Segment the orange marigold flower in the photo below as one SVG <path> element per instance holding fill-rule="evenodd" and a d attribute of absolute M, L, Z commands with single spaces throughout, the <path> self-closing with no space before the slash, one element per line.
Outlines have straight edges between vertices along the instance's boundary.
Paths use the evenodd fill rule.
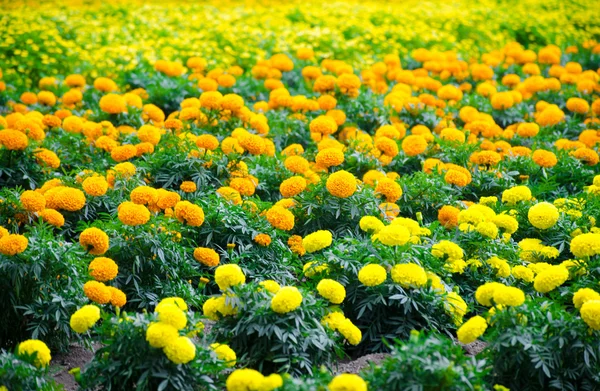
<path fill-rule="evenodd" d="M 535 163 L 541 167 L 549 168 L 555 166 L 558 162 L 557 158 L 555 154 L 549 151 L 539 149 L 533 152 L 532 159 Z"/>
<path fill-rule="evenodd" d="M 80 235 L 79 241 L 82 246 L 91 254 L 96 255 L 102 255 L 108 250 L 109 246 L 109 238 L 107 234 L 101 230 L 97 228 L 92 227 L 84 230 Z"/>
<path fill-rule="evenodd" d="M 279 189 L 282 196 L 286 198 L 293 197 L 299 194 L 305 190 L 307 186 L 307 182 L 305 178 L 298 176 L 294 176 L 283 181 L 280 185 Z"/>
<path fill-rule="evenodd" d="M 0 253 L 9 256 L 13 256 L 21 253 L 25 251 L 28 245 L 28 240 L 25 236 L 17 234 L 7 234 L 0 237 Z"/>
<path fill-rule="evenodd" d="M 112 280 L 117 276 L 118 272 L 118 266 L 112 259 L 104 257 L 98 257 L 91 261 L 88 267 L 88 270 L 91 276 L 97 281 L 104 282 Z"/>
<path fill-rule="evenodd" d="M 186 223 L 187 225 L 197 227 L 202 225 L 204 221 L 205 217 L 203 209 L 199 206 L 192 203 L 188 201 L 179 201 L 175 206 L 174 213 L 178 220 L 183 223 Z"/>
<path fill-rule="evenodd" d="M 32 190 L 28 190 L 23 192 L 20 196 L 20 200 L 22 205 L 27 211 L 34 212 L 40 212 L 44 210 L 46 205 L 46 200 L 44 196 L 40 193 Z"/>
<path fill-rule="evenodd" d="M 83 287 L 84 293 L 88 298 L 96 303 L 101 304 L 106 304 L 110 302 L 111 297 L 111 293 L 107 286 L 101 282 L 95 281 L 87 281 Z"/>
<path fill-rule="evenodd" d="M 85 193 L 91 196 L 101 196 L 105 195 L 108 189 L 108 183 L 104 177 L 99 175 L 95 175 L 87 178 L 82 182 L 82 187 Z"/>
<path fill-rule="evenodd" d="M 357 189 L 357 184 L 356 179 L 354 175 L 344 170 L 340 170 L 330 175 L 327 180 L 326 185 L 327 189 L 331 195 L 340 198 L 345 198 L 349 197 L 355 193 Z"/>
<path fill-rule="evenodd" d="M 122 96 L 115 94 L 107 94 L 102 97 L 99 102 L 100 109 L 104 112 L 110 114 L 117 114 L 127 112 L 127 104 L 126 100 Z"/>
<path fill-rule="evenodd" d="M 258 244 L 261 246 L 266 247 L 270 245 L 271 243 L 271 237 L 267 234 L 261 233 L 257 235 L 256 235 L 253 240 Z"/>
<path fill-rule="evenodd" d="M 40 217 L 44 220 L 43 221 L 53 226 L 58 228 L 62 227 L 65 223 L 65 220 L 62 214 L 54 209 L 44 209 L 43 211 L 39 213 Z"/>
<path fill-rule="evenodd" d="M 428 144 L 424 137 L 420 135 L 408 135 L 402 142 L 402 149 L 407 156 L 416 156 L 424 152 L 427 148 Z"/>
<path fill-rule="evenodd" d="M 452 228 L 458 226 L 458 216 L 460 212 L 458 208 L 448 205 L 446 205 L 439 209 L 438 214 L 438 220 L 443 227 L 448 228 Z"/>
<path fill-rule="evenodd" d="M 150 217 L 150 211 L 146 207 L 146 206 L 127 201 L 125 201 L 118 206 L 118 217 L 120 221 L 124 224 L 131 226 L 143 225 L 149 221 Z"/>
<path fill-rule="evenodd" d="M 212 249 L 203 247 L 196 247 L 194 251 L 193 255 L 196 260 L 204 265 L 210 267 L 214 267 L 220 264 L 220 258 L 217 252 Z"/>
<path fill-rule="evenodd" d="M 295 221 L 294 215 L 288 210 L 280 206 L 275 205 L 268 210 L 266 214 L 266 218 L 273 227 L 283 230 L 288 231 L 293 229 Z"/>

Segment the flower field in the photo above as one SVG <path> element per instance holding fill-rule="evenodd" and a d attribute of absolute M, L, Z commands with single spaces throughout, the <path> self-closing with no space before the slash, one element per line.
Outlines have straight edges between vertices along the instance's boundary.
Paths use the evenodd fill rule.
<path fill-rule="evenodd" d="M 58 370 L 53 359 L 80 345 L 94 352 L 92 360 L 67 369 L 80 390 L 372 391 L 377 390 L 599 390 L 600 386 L 600 10 L 594 1 L 426 1 L 264 2 L 212 1 L 184 4 L 168 1 L 1 2 L 0 27 L 0 391 L 64 389 L 54 378 Z M 340 372 L 340 364 L 374 353 L 385 353 L 385 359 L 353 373 Z"/>

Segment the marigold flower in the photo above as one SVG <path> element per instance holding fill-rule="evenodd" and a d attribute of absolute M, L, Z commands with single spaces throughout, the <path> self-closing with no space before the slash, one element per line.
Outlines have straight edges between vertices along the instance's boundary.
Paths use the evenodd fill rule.
<path fill-rule="evenodd" d="M 40 217 L 44 220 L 43 221 L 49 224 L 58 228 L 62 227 L 65 223 L 65 220 L 62 214 L 54 209 L 44 209 L 43 211 L 39 213 Z"/>
<path fill-rule="evenodd" d="M 554 226 L 557 222 L 559 218 L 559 213 L 557 208 L 553 205 L 549 203 L 545 202 L 541 202 L 531 207 L 528 212 L 528 219 L 531 224 L 535 227 L 543 230 L 548 229 Z"/>
<path fill-rule="evenodd" d="M 299 290 L 295 287 L 289 286 L 285 286 L 280 289 L 271 300 L 271 309 L 275 312 L 283 314 L 293 311 L 298 308 L 301 304 L 303 299 L 302 295 Z"/>
<path fill-rule="evenodd" d="M 218 265 L 220 261 L 220 258 L 217 252 L 212 249 L 208 248 L 198 247 L 194 249 L 193 257 L 199 262 L 209 267 L 213 267 Z"/>
<path fill-rule="evenodd" d="M 95 175 L 85 179 L 82 183 L 82 187 L 84 191 L 87 195 L 94 196 L 101 196 L 105 195 L 108 189 L 108 183 L 104 177 L 99 175 Z"/>
<path fill-rule="evenodd" d="M 487 324 L 486 319 L 478 315 L 471 318 L 460 327 L 457 331 L 457 336 L 459 341 L 464 344 L 468 344 L 473 342 L 483 335 L 487 328 Z"/>
<path fill-rule="evenodd" d="M 233 286 L 239 285 L 245 283 L 245 276 L 242 270 L 238 265 L 232 264 L 226 264 L 218 267 L 215 271 L 215 281 L 221 290 L 224 291 L 228 289 Z"/>
<path fill-rule="evenodd" d="M 205 217 L 203 209 L 199 206 L 192 203 L 188 201 L 180 201 L 175 205 L 175 209 L 174 211 L 175 215 L 180 222 L 185 223 L 190 226 L 197 227 L 201 226 L 203 224 Z"/>
<path fill-rule="evenodd" d="M 172 341 L 163 348 L 163 351 L 168 359 L 172 362 L 176 364 L 186 364 L 195 358 L 196 352 L 196 347 L 192 341 L 187 337 L 181 336 Z"/>
<path fill-rule="evenodd" d="M 149 325 L 146 331 L 146 340 L 152 347 L 159 348 L 163 348 L 171 343 L 179 337 L 179 333 L 177 329 L 171 325 L 166 323 L 161 322 L 157 322 Z"/>
<path fill-rule="evenodd" d="M 100 109 L 104 112 L 110 114 L 117 114 L 127 112 L 127 104 L 125 98 L 119 95 L 111 93 L 103 96 L 99 102 Z"/>
<path fill-rule="evenodd" d="M 28 190 L 23 192 L 20 196 L 20 200 L 22 205 L 27 211 L 34 212 L 40 212 L 44 210 L 46 205 L 46 201 L 45 197 L 41 194 L 34 191 Z"/>
<path fill-rule="evenodd" d="M 376 264 L 370 264 L 361 268 L 358 274 L 358 278 L 361 283 L 366 286 L 376 286 L 382 284 L 387 278 L 387 273 L 384 267 L 380 265 Z"/>
<path fill-rule="evenodd" d="M 420 135 L 411 135 L 404 138 L 402 142 L 402 149 L 407 156 L 416 156 L 424 152 L 427 148 L 428 144 L 424 137 Z"/>
<path fill-rule="evenodd" d="M 544 293 L 550 292 L 556 288 L 564 283 L 569 277 L 569 272 L 567 268 L 561 265 L 556 266 L 552 266 L 542 271 L 535 277 L 534 282 L 534 289 L 539 292 Z"/>
<path fill-rule="evenodd" d="M 0 237 L 0 253 L 9 256 L 13 256 L 21 253 L 25 251 L 28 245 L 28 240 L 25 236 L 17 234 L 8 234 Z"/>
<path fill-rule="evenodd" d="M 136 204 L 132 202 L 126 201 L 119 205 L 118 210 L 118 217 L 120 221 L 124 224 L 131 226 L 143 225 L 149 221 L 150 217 L 150 211 L 143 205 Z"/>
<path fill-rule="evenodd" d="M 88 250 L 90 254 L 97 255 L 102 255 L 108 250 L 109 246 L 109 239 L 107 234 L 101 230 L 97 228 L 92 227 L 84 230 L 80 235 L 79 240 L 84 249 Z"/>
<path fill-rule="evenodd" d="M 105 304 L 110 302 L 111 297 L 111 293 L 107 286 L 101 282 L 95 281 L 87 281 L 83 287 L 84 293 L 88 298 L 96 303 L 101 304 Z"/>
<path fill-rule="evenodd" d="M 411 262 L 406 264 L 399 264 L 394 266 L 391 271 L 392 280 L 396 283 L 401 285 L 404 288 L 418 288 L 426 285 L 428 279 L 425 270 L 420 266 Z"/>
<path fill-rule="evenodd" d="M 34 339 L 30 339 L 22 342 L 18 346 L 17 351 L 17 355 L 22 356 L 35 356 L 33 363 L 36 367 L 47 367 L 51 360 L 51 354 L 50 350 L 45 343 L 39 340 Z"/>

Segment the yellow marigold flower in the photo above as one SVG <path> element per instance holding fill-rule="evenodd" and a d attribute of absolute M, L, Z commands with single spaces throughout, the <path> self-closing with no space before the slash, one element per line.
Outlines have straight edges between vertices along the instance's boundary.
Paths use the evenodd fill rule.
<path fill-rule="evenodd" d="M 183 181 L 180 186 L 180 188 L 183 192 L 188 193 L 192 193 L 196 191 L 197 189 L 197 187 L 195 183 L 191 181 Z"/>
<path fill-rule="evenodd" d="M 509 215 L 505 214 L 501 214 L 495 216 L 492 221 L 497 227 L 503 229 L 505 233 L 511 234 L 515 233 L 518 229 L 519 225 L 517 220 L 513 217 Z"/>
<path fill-rule="evenodd" d="M 33 363 L 36 367 L 47 367 L 51 360 L 51 354 L 50 350 L 45 343 L 39 340 L 34 339 L 30 339 L 22 342 L 18 346 L 17 351 L 17 355 L 22 356 L 35 356 Z"/>
<path fill-rule="evenodd" d="M 88 250 L 90 254 L 95 255 L 102 255 L 108 250 L 109 246 L 109 239 L 107 234 L 101 230 L 97 228 L 86 228 L 80 235 L 79 239 L 80 243 L 84 249 Z"/>
<path fill-rule="evenodd" d="M 108 189 L 108 183 L 104 177 L 99 175 L 95 175 L 85 179 L 82 183 L 82 187 L 85 193 L 91 196 L 101 196 L 105 195 Z"/>
<path fill-rule="evenodd" d="M 215 343 L 210 345 L 211 348 L 215 353 L 218 359 L 224 361 L 227 367 L 231 367 L 235 366 L 237 358 L 236 354 L 228 345 L 224 344 Z"/>
<path fill-rule="evenodd" d="M 554 105 L 549 105 L 541 112 L 537 115 L 536 119 L 537 123 L 541 126 L 553 126 L 563 121 L 565 117 L 564 113 L 558 106 Z"/>
<path fill-rule="evenodd" d="M 409 231 L 406 227 L 398 225 L 389 225 L 382 228 L 375 234 L 371 236 L 372 241 L 378 241 L 385 245 L 391 246 L 403 245 L 409 242 L 411 236 Z"/>
<path fill-rule="evenodd" d="M 396 283 L 400 284 L 404 288 L 418 288 L 426 285 L 428 279 L 425 270 L 420 266 L 411 262 L 406 264 L 399 264 L 394 266 L 391 271 L 392 280 Z"/>
<path fill-rule="evenodd" d="M 131 226 L 143 225 L 149 221 L 150 217 L 150 211 L 143 205 L 136 204 L 132 202 L 126 201 L 119 205 L 118 210 L 118 217 L 120 221 L 124 224 Z"/>
<path fill-rule="evenodd" d="M 238 369 L 232 372 L 228 377 L 226 381 L 226 385 L 227 391 L 262 391 L 264 382 L 265 384 L 265 377 L 261 373 L 257 371 L 252 369 L 245 368 L 243 369 Z M 271 391 L 270 387 L 268 390 Z"/>
<path fill-rule="evenodd" d="M 359 328 L 354 325 L 349 319 L 344 319 L 337 325 L 337 329 L 351 345 L 357 345 L 361 342 L 362 338 L 362 333 Z"/>
<path fill-rule="evenodd" d="M 557 208 L 553 205 L 549 203 L 545 202 L 541 202 L 531 207 L 528 212 L 528 219 L 531 224 L 535 227 L 542 230 L 551 228 L 555 225 L 559 218 L 559 213 Z"/>
<path fill-rule="evenodd" d="M 354 175 L 344 170 L 340 170 L 330 175 L 327 180 L 326 185 L 327 189 L 331 195 L 340 198 L 348 198 L 356 192 L 357 188 L 356 177 L 355 179 Z"/>
<path fill-rule="evenodd" d="M 506 91 L 502 92 L 499 92 L 492 95 L 491 99 L 491 103 L 492 107 L 496 110 L 505 110 L 512 107 L 515 103 L 513 96 L 510 91 Z"/>
<path fill-rule="evenodd" d="M 478 224 L 477 224 L 475 228 L 475 230 L 483 236 L 488 238 L 495 239 L 498 237 L 498 227 L 492 222 L 482 222 Z"/>
<path fill-rule="evenodd" d="M 503 285 L 496 288 L 493 293 L 493 300 L 496 305 L 513 306 L 518 306 L 522 305 L 525 301 L 525 296 L 523 291 L 518 288 Z"/>
<path fill-rule="evenodd" d="M 289 286 L 285 286 L 280 289 L 271 300 L 271 309 L 275 312 L 283 314 L 293 311 L 298 308 L 301 304 L 303 299 L 302 295 L 299 290 L 295 287 Z"/>
<path fill-rule="evenodd" d="M 69 133 L 81 133 L 82 130 L 84 125 L 82 119 L 76 116 L 72 115 L 73 116 L 69 116 L 63 120 L 62 126 L 65 131 Z"/>
<path fill-rule="evenodd" d="M 238 265 L 232 264 L 226 264 L 218 267 L 215 272 L 215 281 L 219 287 L 222 291 L 226 290 L 233 286 L 239 285 L 245 283 L 245 276 L 242 270 Z"/>
<path fill-rule="evenodd" d="M 294 176 L 283 181 L 280 185 L 279 189 L 282 196 L 287 198 L 296 196 L 305 190 L 307 186 L 307 182 L 305 178 L 298 176 Z"/>
<path fill-rule="evenodd" d="M 88 269 L 91 276 L 96 280 L 102 282 L 110 281 L 116 277 L 118 273 L 118 266 L 112 259 L 104 257 L 98 257 L 90 262 Z"/>
<path fill-rule="evenodd" d="M 0 240 L 0 253 L 8 256 L 12 256 L 21 253 L 25 251 L 28 245 L 28 240 L 25 236 L 17 234 L 9 234 L 1 237 Z"/>
<path fill-rule="evenodd" d="M 29 190 L 23 192 L 20 196 L 20 200 L 22 205 L 27 211 L 34 212 L 40 212 L 44 210 L 46 205 L 46 200 L 44 196 L 38 192 Z"/>
<path fill-rule="evenodd" d="M 578 258 L 585 258 L 594 256 L 600 254 L 600 233 L 585 233 L 577 236 L 571 240 L 570 247 L 570 251 Z"/>
<path fill-rule="evenodd" d="M 84 293 L 88 298 L 96 303 L 101 304 L 105 304 L 110 302 L 111 297 L 111 293 L 107 286 L 101 282 L 95 281 L 87 281 L 83 287 Z"/>
<path fill-rule="evenodd" d="M 238 205 L 242 203 L 240 192 L 232 187 L 225 186 L 218 189 L 217 189 L 216 193 L 228 201 L 235 205 Z"/>
<path fill-rule="evenodd" d="M 504 190 L 502 194 L 502 202 L 510 205 L 514 205 L 522 201 L 528 201 L 532 199 L 532 195 L 531 191 L 528 187 L 524 186 L 517 186 L 512 188 Z"/>
<path fill-rule="evenodd" d="M 195 358 L 196 352 L 196 347 L 192 341 L 187 337 L 181 336 L 172 341 L 163 348 L 163 351 L 168 359 L 172 362 L 176 364 L 185 364 L 189 362 Z"/>
<path fill-rule="evenodd" d="M 331 391 L 367 391 L 368 387 L 366 382 L 359 376 L 355 374 L 339 374 L 329 383 L 328 388 Z"/>
<path fill-rule="evenodd" d="M 517 265 L 512 268 L 511 273 L 516 279 L 521 280 L 527 282 L 533 282 L 534 278 L 534 274 L 533 271 L 522 265 Z"/>
<path fill-rule="evenodd" d="M 385 227 L 384 223 L 376 217 L 372 216 L 363 216 L 359 222 L 359 225 L 362 231 L 372 234 L 378 233 L 381 229 Z"/>
<path fill-rule="evenodd" d="M 458 293 L 454 292 L 449 292 L 446 297 L 446 301 L 444 305 L 445 309 L 452 317 L 455 324 L 459 325 L 463 322 L 463 318 L 467 311 L 467 304 Z"/>
<path fill-rule="evenodd" d="M 146 340 L 152 347 L 159 348 L 163 348 L 171 343 L 179 337 L 179 333 L 177 329 L 171 325 L 166 323 L 160 322 L 151 323 L 146 331 Z"/>
<path fill-rule="evenodd" d="M 179 201 L 175 206 L 175 215 L 180 222 L 185 223 L 190 226 L 197 227 L 201 226 L 203 224 L 205 217 L 203 209 L 199 206 L 192 203 L 188 201 Z"/>
<path fill-rule="evenodd" d="M 562 285 L 569 277 L 569 272 L 567 268 L 561 265 L 556 266 L 552 266 L 542 271 L 535 277 L 534 282 L 534 289 L 539 292 L 544 293 L 549 292 Z"/>
<path fill-rule="evenodd" d="M 509 276 L 510 276 L 511 269 L 510 266 L 507 261 L 498 257 L 495 256 L 490 258 L 485 262 L 489 265 L 496 271 L 496 276 L 505 278 Z"/>
<path fill-rule="evenodd" d="M 269 292 L 274 294 L 278 292 L 281 288 L 279 284 L 276 281 L 272 280 L 265 280 L 260 282 L 259 281 L 259 285 L 265 288 Z"/>
<path fill-rule="evenodd" d="M 155 311 L 156 313 L 160 312 L 162 306 L 169 304 L 172 304 L 176 306 L 180 309 L 184 311 L 188 311 L 188 307 L 187 305 L 183 299 L 179 297 L 169 297 L 162 299 L 156 306 Z"/>
<path fill-rule="evenodd" d="M 219 265 L 220 258 L 217 252 L 212 249 L 208 248 L 201 247 L 197 247 L 194 251 L 193 255 L 196 260 L 204 265 L 209 267 L 213 267 Z"/>
<path fill-rule="evenodd" d="M 131 191 L 130 198 L 133 203 L 143 205 L 149 205 L 156 204 L 158 201 L 159 195 L 156 189 L 146 186 L 139 186 Z"/>
<path fill-rule="evenodd" d="M 473 342 L 483 335 L 487 328 L 487 324 L 486 320 L 482 317 L 477 315 L 471 318 L 460 327 L 457 331 L 457 336 L 459 341 L 464 344 L 468 344 Z"/>
<path fill-rule="evenodd" d="M 442 240 L 432 246 L 431 251 L 432 255 L 438 258 L 443 258 L 446 256 L 450 259 L 462 259 L 464 256 L 464 252 L 460 246 L 450 241 L 446 240 Z"/>
<path fill-rule="evenodd" d="M 65 223 L 65 220 L 62 214 L 54 209 L 44 209 L 43 211 L 39 213 L 39 215 L 43 220 L 45 222 L 49 224 L 58 228 L 62 227 Z"/>
<path fill-rule="evenodd" d="M 402 142 L 402 149 L 407 156 L 416 156 L 424 152 L 427 148 L 428 144 L 424 137 L 420 135 L 411 135 L 404 138 Z"/>
<path fill-rule="evenodd" d="M 382 284 L 387 278 L 387 273 L 384 267 L 380 265 L 376 264 L 370 264 L 361 268 L 358 274 L 358 278 L 361 283 L 366 286 L 376 286 Z"/>
<path fill-rule="evenodd" d="M 117 114 L 127 112 L 127 104 L 125 98 L 119 95 L 110 93 L 110 94 L 105 95 L 100 99 L 99 104 L 101 110 L 106 113 L 111 114 Z"/>
<path fill-rule="evenodd" d="M 10 150 L 24 150 L 28 145 L 28 138 L 25 134 L 15 130 L 9 129 L 0 130 L 0 145 Z"/>
<path fill-rule="evenodd" d="M 75 332 L 79 333 L 83 333 L 89 330 L 100 318 L 100 310 L 97 306 L 93 305 L 85 305 L 79 309 L 71 316 L 70 321 L 70 326 Z"/>
<path fill-rule="evenodd" d="M 322 279 L 317 286 L 317 290 L 321 296 L 325 298 L 334 304 L 338 304 L 342 303 L 346 296 L 346 292 L 344 286 L 338 282 L 330 279 Z"/>
<path fill-rule="evenodd" d="M 57 155 L 53 152 L 47 149 L 43 148 L 39 148 L 34 151 L 37 163 L 43 166 L 47 166 L 55 169 L 59 167 L 61 162 Z"/>
<path fill-rule="evenodd" d="M 185 313 L 178 305 L 169 303 L 164 303 L 161 305 L 156 307 L 155 311 L 158 315 L 159 321 L 174 326 L 178 331 L 186 327 L 187 321 L 187 317 Z"/>
<path fill-rule="evenodd" d="M 258 244 L 264 247 L 266 247 L 270 245 L 271 243 L 271 238 L 268 234 L 264 234 L 262 233 L 257 235 L 256 235 L 253 240 Z"/>
<path fill-rule="evenodd" d="M 302 244 L 306 251 L 310 253 L 316 252 L 321 250 L 331 245 L 332 241 L 332 235 L 330 231 L 324 230 L 320 230 L 305 236 L 307 237 L 303 238 Z"/>
<path fill-rule="evenodd" d="M 589 301 L 596 300 L 600 300 L 600 294 L 592 289 L 588 288 L 581 288 L 574 294 L 573 299 L 573 303 L 576 309 L 581 309 L 582 305 Z"/>
<path fill-rule="evenodd" d="M 496 290 L 504 286 L 503 284 L 496 282 L 490 282 L 482 285 L 478 287 L 475 293 L 475 297 L 477 301 L 482 305 L 490 307 L 494 305 L 492 301 Z"/>
<path fill-rule="evenodd" d="M 268 210 L 266 214 L 266 217 L 269 223 L 275 228 L 287 231 L 293 229 L 295 220 L 294 215 L 288 210 L 280 206 L 275 205 Z"/>

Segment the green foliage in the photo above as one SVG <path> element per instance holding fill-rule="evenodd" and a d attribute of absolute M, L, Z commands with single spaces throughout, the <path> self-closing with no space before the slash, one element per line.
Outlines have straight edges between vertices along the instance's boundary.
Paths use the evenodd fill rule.
<path fill-rule="evenodd" d="M 58 391 L 64 389 L 56 383 L 51 377 L 47 368 L 38 368 L 22 358 L 4 350 L 0 350 L 0 388 L 5 387 L 12 391 L 26 391 L 30 390 L 45 391 Z"/>
<path fill-rule="evenodd" d="M 81 289 L 86 273 L 87 263 L 83 260 L 86 254 L 78 244 L 60 242 L 54 235 L 49 225 L 39 223 L 29 227 L 27 234 L 30 241 L 25 252 L 12 256 L 0 255 L 0 310 L 3 315 L 3 320 L 0 324 L 0 346 L 13 346 L 22 340 L 29 338 L 44 340 L 51 349 L 63 350 L 69 345 L 72 334 L 69 325 L 70 315 L 82 301 Z"/>
<path fill-rule="evenodd" d="M 580 318 L 573 313 L 567 311 L 557 303 L 541 299 L 527 302 L 519 307 L 511 307 L 495 313 L 491 320 L 492 328 L 486 335 L 486 340 L 489 344 L 485 355 L 493 366 L 493 380 L 510 388 L 527 391 L 543 389 L 552 390 L 595 390 L 600 381 L 600 349 L 597 342 L 599 332 L 590 330 Z"/>
<path fill-rule="evenodd" d="M 412 331 L 408 340 L 404 342 L 398 341 L 392 346 L 390 356 L 378 365 L 371 364 L 370 368 L 363 372 L 362 377 L 369 383 L 369 389 L 385 391 L 415 390 L 438 391 L 491 390 L 485 380 L 491 368 L 486 360 L 467 356 L 461 347 L 445 335 L 430 334 L 422 332 Z"/>
<path fill-rule="evenodd" d="M 236 309 L 235 315 L 222 317 L 214 326 L 212 332 L 218 342 L 228 343 L 238 356 L 239 361 L 264 373 L 312 374 L 315 367 L 323 365 L 331 369 L 335 359 L 341 356 L 341 348 L 331 331 L 323 327 L 320 322 L 326 311 L 327 303 L 304 290 L 302 305 L 295 310 L 284 314 L 279 314 L 270 309 L 270 303 L 273 295 L 255 283 L 233 288 L 234 296 L 229 296 L 226 301 Z"/>
<path fill-rule="evenodd" d="M 119 316 L 104 314 L 102 323 L 94 328 L 94 334 L 102 346 L 95 354 L 91 362 L 82 370 L 79 382 L 83 390 L 94 390 L 100 388 L 106 390 L 117 390 L 128 389 L 141 391 L 162 390 L 218 390 L 222 381 L 222 373 L 226 366 L 205 343 L 194 342 L 196 349 L 195 358 L 186 364 L 175 364 L 168 359 L 161 349 L 151 347 L 146 340 L 146 328 L 156 319 L 156 315 L 142 314 L 130 315 L 123 313 Z M 195 314 L 188 312 L 188 326 L 182 332 L 196 334 L 200 320 Z"/>

